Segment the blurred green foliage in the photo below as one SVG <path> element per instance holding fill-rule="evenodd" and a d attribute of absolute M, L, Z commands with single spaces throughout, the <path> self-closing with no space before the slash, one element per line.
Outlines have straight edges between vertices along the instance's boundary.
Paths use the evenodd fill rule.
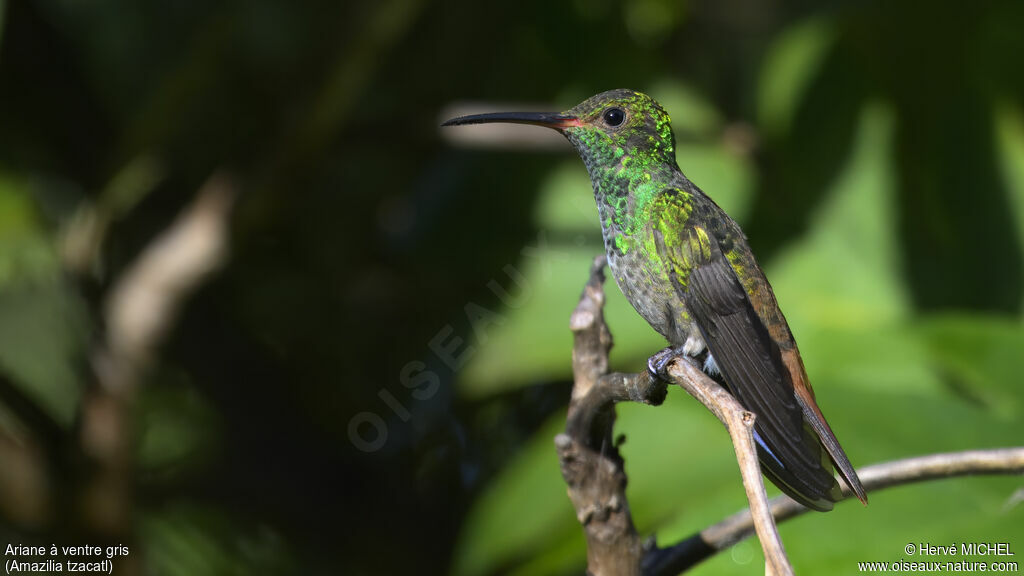
<path fill-rule="evenodd" d="M 650 92 L 671 112 L 682 170 L 743 225 L 797 337 L 820 403 L 855 464 L 949 450 L 1020 445 L 1024 439 L 1024 320 L 1024 82 L 1017 55 L 1024 54 L 1024 3 L 842 3 L 628 0 L 481 4 L 463 0 L 173 2 L 0 0 L 0 465 L 38 466 L 46 504 L 26 509 L 18 474 L 0 473 L 0 542 L 87 544 L 69 497 L 82 481 L 81 400 L 95 384 L 93 359 L 105 336 L 104 302 L 113 283 L 216 170 L 233 174 L 241 192 L 233 217 L 230 264 L 188 301 L 133 406 L 133 548 L 146 574 L 579 574 L 585 560 L 584 541 L 560 477 L 551 437 L 562 427 L 571 376 L 568 319 L 601 241 L 586 171 L 565 145 L 558 152 L 456 147 L 437 127 L 454 102 L 545 102 L 561 110 L 598 91 L 625 86 Z M 1024 511 L 1007 503 L 1020 478 L 964 478 L 879 492 L 866 509 L 850 503 L 785 524 L 782 534 L 799 573 L 849 573 L 857 560 L 898 560 L 905 542 L 1007 541 L 1024 550 Z M 744 501 L 727 436 L 713 417 L 677 390 L 662 407 L 620 406 L 616 432 L 623 433 L 630 502 L 639 530 L 669 544 L 739 509 Z M 634 372 L 663 344 L 609 284 L 607 316 L 616 341 L 612 367 Z M 760 549 L 749 541 L 697 568 L 698 573 L 760 574 Z M 359 413 L 379 417 L 385 434 L 377 450 L 361 451 L 350 426 Z M 506 267 L 521 274 L 527 289 L 517 307 L 506 307 L 488 286 L 494 280 L 514 291 Z M 436 349 L 454 341 L 468 363 L 455 370 Z M 466 315 L 469 302 L 494 314 L 483 331 Z M 432 390 L 409 385 L 410 373 L 435 378 Z"/>

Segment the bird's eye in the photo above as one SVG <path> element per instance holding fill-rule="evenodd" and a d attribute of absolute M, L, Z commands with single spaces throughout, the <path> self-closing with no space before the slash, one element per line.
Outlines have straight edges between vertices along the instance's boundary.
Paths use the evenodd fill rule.
<path fill-rule="evenodd" d="M 626 114 L 621 108 L 610 108 L 603 113 L 603 119 L 606 124 L 613 127 L 621 125 L 625 119 Z"/>

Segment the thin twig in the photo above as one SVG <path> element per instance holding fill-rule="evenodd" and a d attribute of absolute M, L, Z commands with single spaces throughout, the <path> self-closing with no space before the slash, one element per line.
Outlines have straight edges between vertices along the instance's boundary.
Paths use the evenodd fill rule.
<path fill-rule="evenodd" d="M 885 488 L 924 481 L 970 475 L 1024 474 L 1024 447 L 977 450 L 929 455 L 870 465 L 858 469 L 858 474 L 865 488 L 872 493 Z M 754 525 L 749 508 L 732 515 L 671 547 L 651 552 L 651 556 L 656 557 L 657 569 L 650 572 L 651 576 L 668 576 L 680 573 L 722 550 L 754 534 Z M 809 510 L 783 494 L 769 501 L 771 512 L 778 523 L 805 513 Z M 852 494 L 844 486 L 844 498 Z"/>
<path fill-rule="evenodd" d="M 755 415 L 747 410 L 728 392 L 708 376 L 688 358 L 677 358 L 668 365 L 668 375 L 691 395 L 707 407 L 727 428 L 734 447 L 750 509 L 753 513 L 752 522 L 761 542 L 766 562 L 766 574 L 778 576 L 793 576 L 793 569 L 787 556 L 770 509 L 757 455 L 753 432 Z"/>

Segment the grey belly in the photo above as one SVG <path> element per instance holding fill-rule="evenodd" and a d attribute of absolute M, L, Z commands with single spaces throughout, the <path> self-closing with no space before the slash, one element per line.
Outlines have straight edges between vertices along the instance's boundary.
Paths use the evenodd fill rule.
<path fill-rule="evenodd" d="M 684 316 L 685 307 L 674 287 L 666 280 L 650 273 L 647 268 L 633 261 L 632 254 L 620 254 L 613 249 L 607 251 L 609 267 L 620 290 L 638 313 L 673 346 L 687 345 L 687 354 L 696 354 L 703 350 L 704 346 L 698 327 Z"/>

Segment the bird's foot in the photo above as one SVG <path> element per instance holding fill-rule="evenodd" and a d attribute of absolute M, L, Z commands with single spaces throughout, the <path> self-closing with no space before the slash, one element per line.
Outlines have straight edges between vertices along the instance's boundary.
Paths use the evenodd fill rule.
<path fill-rule="evenodd" d="M 668 381 L 667 367 L 676 357 L 686 355 L 683 345 L 678 347 L 666 347 L 649 358 L 647 363 L 648 371 L 652 378 Z"/>

